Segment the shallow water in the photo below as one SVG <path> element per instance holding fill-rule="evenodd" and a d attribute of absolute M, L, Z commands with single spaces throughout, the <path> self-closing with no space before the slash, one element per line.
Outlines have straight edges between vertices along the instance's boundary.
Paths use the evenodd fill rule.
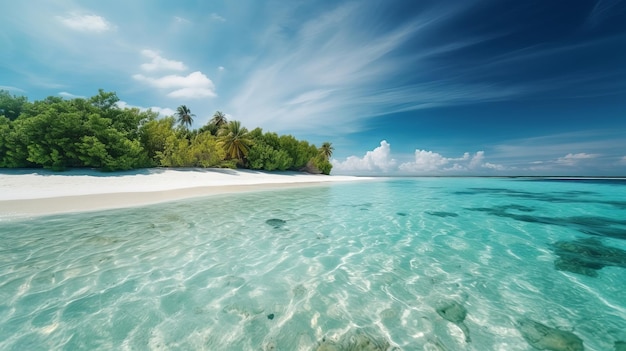
<path fill-rule="evenodd" d="M 322 345 L 348 344 L 363 336 L 377 345 L 404 350 L 534 350 L 520 333 L 520 321 L 531 320 L 582 338 L 586 350 L 612 350 L 616 341 L 626 341 L 626 185 L 619 182 L 591 182 L 469 178 L 405 178 L 358 183 L 325 185 L 317 187 L 211 197 L 138 208 L 17 220 L 0 220 L 0 350 L 98 349 L 207 350 L 313 350 Z M 442 318 L 441 309 L 451 305 L 465 310 L 462 321 Z"/>

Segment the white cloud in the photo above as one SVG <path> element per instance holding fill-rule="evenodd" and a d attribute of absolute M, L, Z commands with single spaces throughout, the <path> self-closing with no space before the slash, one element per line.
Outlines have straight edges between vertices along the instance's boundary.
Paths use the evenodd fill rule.
<path fill-rule="evenodd" d="M 503 171 L 507 170 L 507 167 L 503 166 L 503 165 L 486 162 L 486 163 L 483 164 L 482 167 L 499 171 Z"/>
<path fill-rule="evenodd" d="M 502 171 L 509 169 L 502 165 L 485 162 L 485 155 L 484 151 L 478 151 L 472 156 L 467 152 L 460 157 L 456 158 L 445 157 L 437 152 L 416 149 L 415 154 L 415 161 L 402 163 L 398 169 L 402 173 L 421 175 L 436 175 L 452 173 L 482 173 L 481 170 Z"/>
<path fill-rule="evenodd" d="M 621 164 L 626 164 L 626 156 L 624 156 L 617 162 Z"/>
<path fill-rule="evenodd" d="M 224 71 L 225 69 L 225 67 L 221 66 L 219 66 L 218 69 L 218 71 Z"/>
<path fill-rule="evenodd" d="M 174 109 L 170 108 L 164 108 L 153 106 L 151 107 L 148 108 L 148 109 L 158 113 L 162 116 L 173 116 L 176 112 Z"/>
<path fill-rule="evenodd" d="M 415 161 L 402 163 L 397 169 L 402 173 L 408 174 L 431 175 L 436 175 L 461 173 L 474 174 L 482 173 L 492 171 L 503 171 L 510 170 L 506 167 L 495 163 L 485 162 L 485 151 L 477 151 L 472 157 L 469 152 L 464 153 L 462 157 L 447 157 L 435 152 L 417 149 L 415 152 Z"/>
<path fill-rule="evenodd" d="M 176 75 L 169 75 L 158 78 L 148 77 L 141 74 L 132 75 L 134 79 L 140 81 L 157 88 L 171 90 L 167 95 L 174 98 L 195 98 L 214 97 L 216 96 L 214 83 L 209 78 L 200 71 L 195 71 L 186 76 Z"/>
<path fill-rule="evenodd" d="M 166 59 L 160 56 L 157 52 L 150 50 L 142 50 L 141 52 L 143 56 L 150 58 L 152 62 L 141 64 L 141 68 L 146 71 L 174 70 L 178 71 L 182 71 L 187 69 L 183 62 Z"/>
<path fill-rule="evenodd" d="M 225 18 L 216 13 L 211 13 L 210 15 L 210 19 L 214 21 L 223 22 L 227 21 L 226 20 Z"/>
<path fill-rule="evenodd" d="M 438 153 L 432 151 L 415 149 L 415 160 L 397 165 L 397 161 L 392 157 L 391 152 L 390 144 L 383 140 L 378 147 L 371 151 L 369 151 L 362 157 L 353 156 L 347 157 L 345 161 L 331 160 L 333 167 L 333 172 L 337 173 L 358 174 L 365 174 L 386 173 L 412 175 L 435 175 L 458 174 L 488 174 L 497 171 L 508 171 L 512 169 L 496 163 L 485 162 L 485 155 L 484 151 L 478 151 L 473 156 L 466 151 L 461 157 L 446 157 Z"/>
<path fill-rule="evenodd" d="M 99 33 L 108 31 L 113 29 L 113 25 L 109 23 L 106 19 L 100 16 L 96 15 L 81 15 L 76 13 L 72 13 L 66 17 L 58 16 L 56 17 L 62 24 L 71 29 L 79 31 L 92 32 Z"/>
<path fill-rule="evenodd" d="M 595 158 L 600 155 L 597 154 L 579 153 L 574 154 L 570 153 L 566 155 L 566 156 L 558 158 L 556 161 L 557 164 L 568 166 L 574 166 L 578 164 L 583 160 L 591 159 Z"/>
<path fill-rule="evenodd" d="M 124 101 L 119 101 L 116 103 L 119 108 L 136 108 L 140 110 L 141 111 L 145 111 L 150 110 L 158 113 L 162 116 L 170 116 L 174 115 L 176 111 L 174 109 L 168 108 L 157 107 L 155 106 L 146 108 L 146 107 L 131 105 L 127 103 Z"/>
<path fill-rule="evenodd" d="M 444 157 L 438 153 L 435 153 L 431 151 L 421 150 L 415 150 L 415 161 L 408 163 L 404 163 L 400 165 L 399 169 L 403 171 L 414 172 L 431 172 L 440 170 L 444 166 L 449 163 L 450 159 Z"/>
<path fill-rule="evenodd" d="M 369 173 L 384 172 L 388 172 L 394 170 L 396 165 L 396 160 L 390 157 L 390 152 L 391 154 L 390 144 L 384 140 L 380 142 L 380 146 L 371 151 L 367 151 L 364 157 L 360 158 L 356 156 L 350 156 L 344 161 L 339 161 L 334 158 L 331 162 L 333 165 L 333 171 L 339 172 L 354 173 L 365 172 Z"/>
<path fill-rule="evenodd" d="M 481 166 L 483 166 L 484 162 L 484 151 L 478 151 L 472 158 L 468 166 L 469 169 L 475 169 Z"/>

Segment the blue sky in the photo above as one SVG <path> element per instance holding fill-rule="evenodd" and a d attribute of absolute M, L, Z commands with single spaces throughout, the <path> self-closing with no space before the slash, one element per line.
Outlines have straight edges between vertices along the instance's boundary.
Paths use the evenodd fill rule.
<path fill-rule="evenodd" d="M 124 106 L 148 107 L 167 115 L 183 103 L 197 115 L 194 127 L 202 127 L 218 109 L 249 127 L 290 134 L 317 144 L 330 140 L 335 148 L 333 173 L 364 174 L 475 175 L 626 175 L 626 0 L 453 0 L 281 1 L 239 0 L 192 1 L 118 0 L 107 1 L 33 0 L 6 2 L 0 14 L 0 88 L 33 100 L 52 95 L 67 97 L 94 95 L 99 88 L 117 92 Z"/>

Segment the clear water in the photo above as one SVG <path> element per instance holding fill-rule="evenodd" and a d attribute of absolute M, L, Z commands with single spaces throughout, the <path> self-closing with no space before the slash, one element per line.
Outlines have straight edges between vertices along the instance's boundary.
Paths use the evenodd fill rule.
<path fill-rule="evenodd" d="M 626 263 L 620 255 L 626 248 L 626 184 L 622 182 L 527 181 L 512 179 L 452 178 L 420 178 L 377 181 L 210 197 L 147 207 L 0 222 L 0 350 L 107 350 L 307 350 L 353 343 L 360 336 L 367 336 L 375 344 L 402 350 L 534 350 L 520 333 L 519 319 L 527 318 L 579 336 L 587 350 L 614 350 L 614 342 L 626 340 Z M 577 260 L 570 251 L 567 262 L 587 264 L 555 268 L 559 259 L 557 243 L 582 243 L 613 248 L 607 259 L 590 249 Z M 467 343 L 459 325 L 441 318 L 436 309 L 453 300 L 467 310 L 464 323 L 472 338 Z"/>

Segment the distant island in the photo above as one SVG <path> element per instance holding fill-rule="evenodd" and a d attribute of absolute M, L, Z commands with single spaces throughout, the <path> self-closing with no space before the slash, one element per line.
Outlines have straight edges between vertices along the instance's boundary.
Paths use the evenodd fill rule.
<path fill-rule="evenodd" d="M 51 96 L 39 101 L 29 102 L 26 97 L 11 95 L 8 91 L 0 90 L 0 168 L 43 168 L 58 171 L 79 168 L 92 168 L 108 171 L 128 170 L 140 168 L 165 167 L 241 168 L 271 171 L 293 170 L 314 173 L 330 174 L 332 166 L 329 160 L 333 151 L 332 143 L 326 142 L 319 147 L 289 135 L 280 135 L 257 128 L 249 131 L 238 121 L 228 121 L 224 113 L 217 111 L 207 124 L 198 129 L 190 129 L 195 116 L 186 105 L 179 106 L 175 115 L 160 118 L 158 113 L 150 110 L 142 111 L 136 108 L 120 108 L 117 104 L 119 100 L 115 92 L 106 92 L 100 89 L 97 95 L 89 98 L 65 99 Z"/>

